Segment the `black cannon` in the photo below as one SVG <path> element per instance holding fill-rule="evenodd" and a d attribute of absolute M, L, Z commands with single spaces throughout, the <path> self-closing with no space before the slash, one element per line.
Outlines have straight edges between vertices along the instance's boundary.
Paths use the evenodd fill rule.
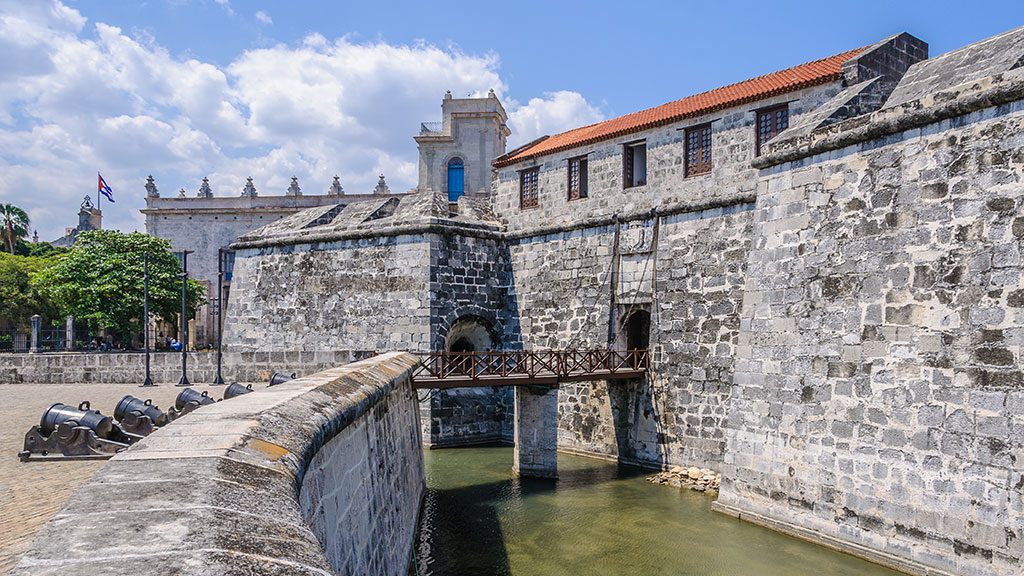
<path fill-rule="evenodd" d="M 224 400 L 230 399 L 242 395 L 247 394 L 253 391 L 251 384 L 243 386 L 243 385 L 237 382 L 231 382 L 225 389 L 223 397 Z"/>
<path fill-rule="evenodd" d="M 150 399 L 143 400 L 131 395 L 126 395 L 117 404 L 114 411 L 114 416 L 124 431 L 143 436 L 151 434 L 155 428 L 166 425 L 170 420 L 167 414 L 154 405 Z"/>
<path fill-rule="evenodd" d="M 289 376 L 275 371 L 272 374 L 269 381 L 269 386 L 274 386 L 292 380 L 296 378 L 296 373 L 293 373 Z"/>
<path fill-rule="evenodd" d="M 202 406 L 215 403 L 217 401 L 208 395 L 207 391 L 199 392 L 191 388 L 184 388 L 178 395 L 175 401 L 176 417 L 180 417 Z"/>
<path fill-rule="evenodd" d="M 108 458 L 142 438 L 141 435 L 126 432 L 110 418 L 91 408 L 89 402 L 81 402 L 77 408 L 61 403 L 52 404 L 43 414 L 38 426 L 34 426 L 25 434 L 24 449 L 19 454 L 21 461 L 27 461 L 33 455 L 50 459 L 57 458 Z"/>

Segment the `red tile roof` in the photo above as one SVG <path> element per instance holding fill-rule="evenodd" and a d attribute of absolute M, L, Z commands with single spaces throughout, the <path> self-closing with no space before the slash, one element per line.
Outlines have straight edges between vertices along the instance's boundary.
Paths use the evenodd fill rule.
<path fill-rule="evenodd" d="M 868 48 L 864 47 L 853 50 L 691 96 L 666 104 L 575 129 L 530 143 L 494 160 L 494 166 L 500 167 L 531 158 L 624 135 L 675 122 L 682 119 L 755 101 L 840 79 L 842 64 Z"/>

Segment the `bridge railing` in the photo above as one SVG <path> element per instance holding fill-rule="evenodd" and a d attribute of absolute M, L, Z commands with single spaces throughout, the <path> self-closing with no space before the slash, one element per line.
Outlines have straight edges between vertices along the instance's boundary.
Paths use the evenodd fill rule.
<path fill-rule="evenodd" d="M 451 379 L 470 380 L 519 377 L 534 378 L 552 378 L 559 380 L 585 377 L 592 374 L 596 377 L 613 377 L 618 374 L 633 375 L 647 370 L 649 362 L 648 350 L 571 349 L 567 350 L 457 352 L 439 351 L 421 353 L 422 363 L 414 377 L 447 380 Z"/>

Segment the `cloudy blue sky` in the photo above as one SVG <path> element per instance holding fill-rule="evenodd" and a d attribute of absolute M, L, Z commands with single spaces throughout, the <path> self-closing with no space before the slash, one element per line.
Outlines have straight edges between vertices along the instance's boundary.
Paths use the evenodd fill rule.
<path fill-rule="evenodd" d="M 163 195 L 173 195 L 182 187 L 193 196 L 203 176 L 209 176 L 216 195 L 238 195 L 248 174 L 262 194 L 282 194 L 294 174 L 306 193 L 322 193 L 338 173 L 347 192 L 370 192 L 380 171 L 386 174 L 393 190 L 409 189 L 416 180 L 416 150 L 412 137 L 421 121 L 439 120 L 441 95 L 450 88 L 456 95 L 498 93 L 510 114 L 512 144 L 668 101 L 701 91 L 874 42 L 903 30 L 929 41 L 933 55 L 1023 24 L 1018 2 L 934 2 L 865 0 L 857 2 L 685 2 L 607 1 L 429 2 L 177 0 L 0 0 L 0 200 L 27 208 L 42 239 L 53 239 L 74 222 L 83 195 L 95 195 L 95 172 L 102 171 L 118 202 L 103 205 L 106 227 L 141 230 L 145 176 L 152 173 Z"/>

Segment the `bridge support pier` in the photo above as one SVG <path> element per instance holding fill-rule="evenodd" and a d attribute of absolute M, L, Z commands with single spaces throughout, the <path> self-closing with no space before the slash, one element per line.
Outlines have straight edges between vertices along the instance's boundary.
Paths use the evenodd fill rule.
<path fill-rule="evenodd" d="M 522 477 L 557 478 L 557 388 L 530 386 L 516 386 L 515 391 L 515 427 L 514 472 Z"/>

